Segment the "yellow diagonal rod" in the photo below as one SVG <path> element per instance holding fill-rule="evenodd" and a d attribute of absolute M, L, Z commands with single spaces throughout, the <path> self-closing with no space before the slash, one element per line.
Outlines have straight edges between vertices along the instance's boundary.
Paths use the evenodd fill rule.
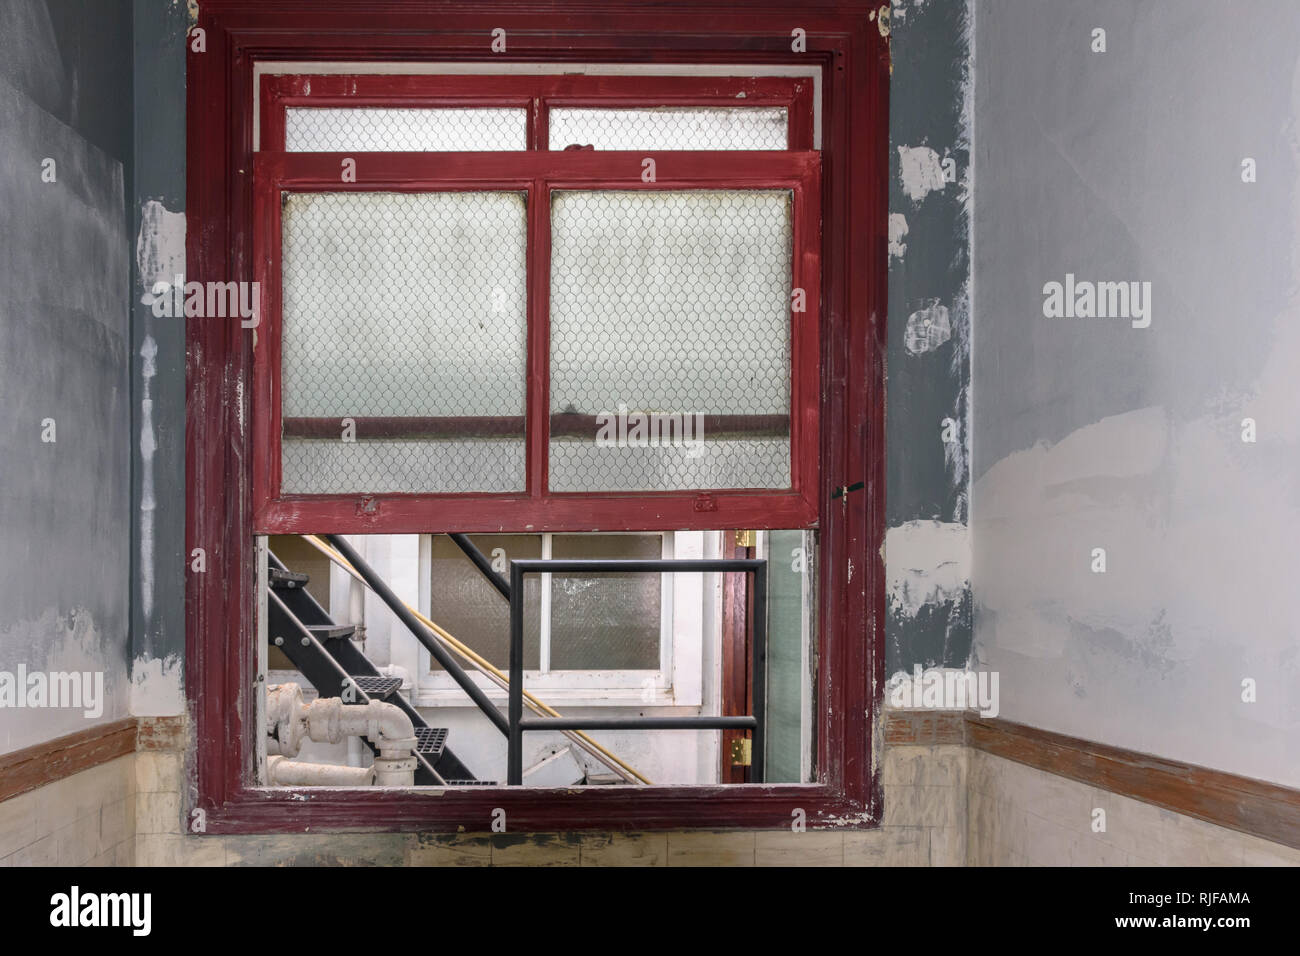
<path fill-rule="evenodd" d="M 411 605 L 403 602 L 407 609 L 438 638 L 448 645 L 498 686 L 504 689 L 508 688 L 508 677 L 491 663 Z M 562 731 L 565 737 L 593 755 L 628 780 L 649 785 L 650 780 L 582 731 Z M 365 581 L 346 559 L 316 535 L 298 535 L 306 542 L 324 554 L 358 582 L 368 587 Z M 557 711 L 538 699 L 525 689 L 523 695 L 525 704 L 536 713 L 544 716 L 557 717 L 563 716 Z"/>

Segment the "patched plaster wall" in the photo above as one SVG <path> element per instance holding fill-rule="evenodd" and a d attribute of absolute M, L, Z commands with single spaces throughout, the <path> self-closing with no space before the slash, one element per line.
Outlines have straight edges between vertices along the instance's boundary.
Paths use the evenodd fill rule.
<path fill-rule="evenodd" d="M 1300 7 L 1285 0 L 1258 0 L 1239 16 L 1208 0 L 1100 0 L 1087 4 L 1046 4 L 1033 0 L 978 0 L 977 7 L 975 277 L 973 568 L 978 663 L 1001 673 L 1001 717 L 1056 731 L 1293 786 L 1300 783 L 1300 654 L 1294 598 L 1300 558 L 1300 299 L 1298 152 L 1300 148 Z M 1151 282 L 1150 326 L 1136 329 L 1128 318 L 1046 318 L 1044 285 L 1079 281 Z M 1245 680 L 1254 681 L 1256 701 L 1243 701 Z"/>

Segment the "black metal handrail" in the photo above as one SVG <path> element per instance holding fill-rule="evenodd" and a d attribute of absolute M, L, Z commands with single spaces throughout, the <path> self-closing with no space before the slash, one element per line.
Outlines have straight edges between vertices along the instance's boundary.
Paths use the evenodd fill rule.
<path fill-rule="evenodd" d="M 509 589 L 504 592 L 510 601 L 510 620 L 507 784 L 523 785 L 522 738 L 524 731 L 553 730 L 702 729 L 747 729 L 753 731 L 751 765 L 752 782 L 762 782 L 764 767 L 765 676 L 766 638 L 766 559 L 669 559 L 637 560 L 615 559 L 521 559 L 512 561 Z M 681 572 L 744 572 L 754 574 L 751 673 L 753 715 L 745 716 L 571 718 L 567 717 L 523 717 L 524 576 L 533 573 L 577 573 L 581 574 Z M 501 579 L 487 568 L 497 581 Z"/>
<path fill-rule="evenodd" d="M 401 600 L 348 543 L 342 535 L 326 534 L 326 538 L 346 559 L 377 595 L 452 677 L 490 721 L 504 734 L 509 736 L 509 725 L 498 709 L 479 686 Z"/>

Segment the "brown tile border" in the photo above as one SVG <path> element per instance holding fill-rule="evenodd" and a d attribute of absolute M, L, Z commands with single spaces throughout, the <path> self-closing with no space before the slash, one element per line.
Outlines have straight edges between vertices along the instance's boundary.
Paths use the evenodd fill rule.
<path fill-rule="evenodd" d="M 1263 839 L 1300 849 L 1300 790 L 1216 770 L 1097 743 L 999 719 L 986 719 L 968 714 L 966 718 L 968 744 L 975 749 Z"/>
<path fill-rule="evenodd" d="M 167 716 L 163 717 L 139 717 L 139 728 L 137 742 L 137 751 L 163 751 L 182 752 L 186 750 L 188 741 L 186 730 L 186 719 L 182 716 Z"/>
<path fill-rule="evenodd" d="M 123 718 L 0 756 L 0 802 L 136 751 L 137 718 Z"/>
<path fill-rule="evenodd" d="M 884 717 L 884 740 L 886 745 L 962 745 L 966 743 L 966 728 L 963 711 L 913 710 L 886 710 Z"/>

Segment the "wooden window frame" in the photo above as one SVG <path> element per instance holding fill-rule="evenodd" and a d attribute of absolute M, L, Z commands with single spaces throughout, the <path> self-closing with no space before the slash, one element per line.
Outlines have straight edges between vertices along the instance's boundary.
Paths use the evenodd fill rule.
<path fill-rule="evenodd" d="M 522 2 L 475 5 L 424 0 L 205 0 L 196 25 L 205 31 L 205 50 L 188 52 L 187 278 L 192 281 L 252 281 L 258 272 L 252 244 L 257 220 L 252 176 L 255 160 L 273 166 L 287 154 L 254 156 L 254 66 L 259 62 L 492 63 L 491 31 L 505 28 L 510 49 L 499 61 L 554 64 L 620 63 L 734 65 L 738 74 L 774 66 L 816 66 L 821 70 L 822 198 L 817 486 L 808 490 L 819 531 L 815 783 L 722 786 L 602 787 L 573 791 L 481 787 L 445 790 L 293 790 L 256 787 L 256 593 L 253 535 L 277 530 L 255 507 L 252 428 L 254 337 L 237 322 L 200 320 L 187 323 L 187 547 L 207 550 L 207 571 L 188 576 L 186 679 L 194 727 L 195 809 L 202 809 L 205 833 L 355 830 L 489 830 L 493 808 L 506 810 L 509 830 L 788 827 L 800 812 L 810 828 L 879 825 L 881 803 L 876 720 L 884 674 L 882 542 L 884 533 L 883 376 L 886 256 L 888 47 L 863 3 L 794 4 L 752 0 L 744 9 L 679 2 L 572 4 L 542 14 Z M 618 530 L 663 530 L 702 507 L 711 527 L 806 527 L 810 524 L 737 506 L 718 495 L 712 503 L 686 499 L 690 512 L 647 513 Z M 353 496 L 334 504 L 315 530 L 361 533 L 433 530 L 424 517 L 397 508 L 372 510 Z M 295 173 L 334 191 L 340 166 L 322 154 L 306 154 Z M 470 509 L 456 517 L 459 531 L 504 530 L 499 515 Z M 544 518 L 547 530 L 609 530 L 558 508 Z M 663 153 L 659 166 L 689 183 L 690 153 Z M 408 154 L 388 154 L 395 174 L 419 175 Z M 446 162 L 448 156 L 421 154 L 417 164 Z M 792 50 L 793 30 L 803 31 L 804 49 Z M 473 182 L 490 171 L 461 170 Z"/>
<path fill-rule="evenodd" d="M 708 529 L 726 526 L 791 528 L 810 526 L 817 519 L 821 189 L 820 156 L 813 148 L 812 78 L 804 77 L 583 76 L 305 75 L 263 75 L 259 92 L 260 150 L 254 155 L 255 278 L 261 289 L 261 317 L 254 357 L 253 450 L 255 529 L 260 533 L 312 532 L 325 527 L 342 533 L 447 531 Z M 437 192 L 518 191 L 527 195 L 527 313 L 524 489 L 509 493 L 286 494 L 281 492 L 281 195 L 285 192 Z M 790 313 L 789 489 L 706 488 L 692 490 L 560 492 L 548 489 L 551 453 L 549 270 L 551 196 L 561 190 L 670 191 L 672 190 L 788 190 L 792 196 L 792 288 L 805 290 L 804 311 Z M 789 118 L 787 151 L 552 151 L 545 147 L 550 106 L 647 107 L 667 103 L 686 106 L 785 106 Z M 286 109 L 293 107 L 514 107 L 527 110 L 527 150 L 479 152 L 285 152 Z M 355 181 L 343 182 L 339 173 L 345 158 L 354 161 Z M 642 181 L 644 160 L 655 161 L 656 180 Z M 456 516 L 443 526 L 431 527 L 431 516 L 450 512 Z"/>

